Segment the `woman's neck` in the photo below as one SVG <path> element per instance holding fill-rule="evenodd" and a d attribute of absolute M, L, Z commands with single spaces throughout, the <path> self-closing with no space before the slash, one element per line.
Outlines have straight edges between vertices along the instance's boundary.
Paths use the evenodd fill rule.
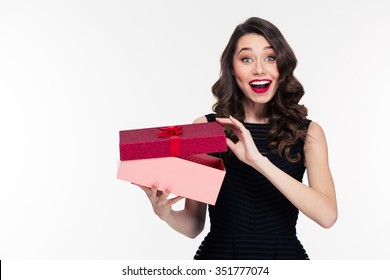
<path fill-rule="evenodd" d="M 266 117 L 265 110 L 265 104 L 255 104 L 251 103 L 253 104 L 243 104 L 244 109 L 245 113 L 244 122 L 251 123 L 259 123 L 261 124 L 268 123 L 268 117 Z"/>

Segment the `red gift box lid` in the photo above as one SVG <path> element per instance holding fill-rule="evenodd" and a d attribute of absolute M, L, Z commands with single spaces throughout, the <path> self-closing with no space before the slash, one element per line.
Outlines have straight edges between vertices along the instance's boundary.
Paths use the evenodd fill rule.
<path fill-rule="evenodd" d="M 148 128 L 125 130 L 120 131 L 120 160 L 128 160 L 165 157 L 174 156 L 185 156 L 197 154 L 202 154 L 219 152 L 223 152 L 227 151 L 226 138 L 223 128 L 218 122 L 209 122 L 207 123 L 188 124 L 177 126 Z"/>

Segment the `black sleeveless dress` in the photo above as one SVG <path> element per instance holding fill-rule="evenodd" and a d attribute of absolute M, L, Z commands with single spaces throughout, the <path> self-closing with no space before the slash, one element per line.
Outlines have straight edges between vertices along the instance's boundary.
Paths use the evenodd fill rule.
<path fill-rule="evenodd" d="M 292 259 L 309 259 L 307 254 L 296 235 L 296 224 L 299 210 L 293 205 L 260 173 L 233 156 L 228 158 L 223 157 L 226 170 L 226 175 L 215 205 L 209 205 L 210 231 L 199 247 L 193 259 L 199 260 L 212 259 L 245 259 L 264 260 L 281 259 L 285 260 Z M 293 164 L 282 158 L 275 153 L 270 152 L 267 146 L 267 138 L 268 124 L 254 124 L 244 123 L 245 127 L 250 131 L 256 145 L 260 152 L 279 168 L 301 182 L 305 171 L 303 161 Z M 303 160 L 303 148 L 304 142 L 302 139 L 293 148 L 293 153 L 301 153 Z M 215 113 L 207 116 L 208 121 L 215 121 Z M 310 120 L 304 124 L 308 127 Z"/>

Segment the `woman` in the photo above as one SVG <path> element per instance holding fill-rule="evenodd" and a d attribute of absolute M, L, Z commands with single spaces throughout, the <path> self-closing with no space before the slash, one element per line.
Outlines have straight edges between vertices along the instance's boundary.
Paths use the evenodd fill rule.
<path fill-rule="evenodd" d="M 229 152 L 221 155 L 226 166 L 226 175 L 215 206 L 209 205 L 210 231 L 196 252 L 195 259 L 309 259 L 307 254 L 296 235 L 296 224 L 299 211 L 325 228 L 331 227 L 337 221 L 337 205 L 334 185 L 328 162 L 326 138 L 320 125 L 307 119 L 307 109 L 298 103 L 305 92 L 303 87 L 293 75 L 297 62 L 294 53 L 278 29 L 268 21 L 258 18 L 250 18 L 235 29 L 221 57 L 221 71 L 219 80 L 214 84 L 212 91 L 217 100 L 213 108 L 216 114 L 211 114 L 198 118 L 195 123 L 217 121 L 226 128 Z M 169 192 L 159 193 L 155 187 L 151 189 L 142 187 L 147 194 L 157 215 L 175 230 L 191 238 L 196 237 L 204 228 L 207 205 L 186 198 L 184 210 L 175 211 L 170 207 L 182 197 L 168 198 Z M 302 183 L 302 178 L 307 168 L 308 187 Z"/>

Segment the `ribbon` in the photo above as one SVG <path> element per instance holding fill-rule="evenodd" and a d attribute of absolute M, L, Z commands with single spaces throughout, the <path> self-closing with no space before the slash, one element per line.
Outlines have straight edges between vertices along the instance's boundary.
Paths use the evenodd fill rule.
<path fill-rule="evenodd" d="M 180 154 L 180 139 L 178 135 L 180 135 L 183 133 L 182 126 L 172 126 L 168 127 L 164 127 L 158 128 L 162 131 L 157 135 L 161 137 L 168 138 L 169 136 L 170 144 L 170 156 L 179 156 Z"/>
<path fill-rule="evenodd" d="M 182 126 L 172 126 L 168 127 L 164 127 L 158 128 L 163 131 L 159 133 L 158 136 L 166 138 L 169 137 L 173 136 L 177 136 L 183 133 Z"/>

